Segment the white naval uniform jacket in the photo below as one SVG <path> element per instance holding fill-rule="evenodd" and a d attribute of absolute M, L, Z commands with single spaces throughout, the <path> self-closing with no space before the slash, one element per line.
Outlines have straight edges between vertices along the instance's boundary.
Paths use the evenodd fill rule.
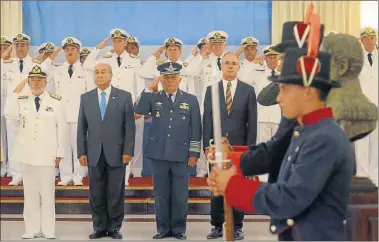
<path fill-rule="evenodd" d="M 218 57 L 212 53 L 208 57 L 204 57 L 199 54 L 190 61 L 186 70 L 189 75 L 197 76 L 200 77 L 202 84 L 202 102 L 200 106 L 201 114 L 203 114 L 204 108 L 204 101 L 206 90 L 208 86 L 212 85 L 213 82 L 219 82 L 222 78 L 222 73 L 217 64 Z M 221 59 L 224 54 L 220 56 Z"/>
<path fill-rule="evenodd" d="M 159 70 L 158 72 L 157 67 L 161 64 L 168 62 L 170 62 L 170 60 L 163 61 L 158 59 L 153 55 L 150 55 L 142 66 L 140 74 L 142 76 L 140 77 L 152 79 L 160 75 Z M 177 63 L 183 66 L 180 72 L 181 80 L 179 87 L 179 89 L 189 93 L 195 95 L 195 93 L 194 76 L 189 75 L 186 70 L 188 63 L 180 60 L 179 60 L 175 63 Z M 161 83 L 158 84 L 158 89 L 159 91 L 163 89 Z"/>
<path fill-rule="evenodd" d="M 115 87 L 126 91 L 131 93 L 133 102 L 136 100 L 136 99 L 145 88 L 145 83 L 143 79 L 139 75 L 142 64 L 140 58 L 136 56 L 129 54 L 125 51 L 120 55 L 121 59 L 121 64 L 122 65 L 118 66 L 117 57 L 118 57 L 116 53 L 108 53 L 98 60 L 96 60 L 100 50 L 95 47 L 88 56 L 86 60 L 83 64 L 84 69 L 91 71 L 93 71 L 97 63 L 101 63 L 99 62 L 110 64 L 112 68 L 113 77 L 112 78 L 111 85 Z"/>
<path fill-rule="evenodd" d="M 257 95 L 258 95 L 254 80 L 255 80 L 257 75 L 260 76 L 261 76 L 259 72 L 258 75 L 255 71 L 257 68 L 258 70 L 264 68 L 263 64 L 260 63 L 262 62 L 256 62 L 256 63 L 253 61 L 251 62 L 246 59 L 242 60 L 244 61 L 241 61 L 240 69 L 238 73 L 238 79 L 254 87 L 256 94 Z"/>
<path fill-rule="evenodd" d="M 20 120 L 20 129 L 16 137 L 13 148 L 12 156 L 11 160 L 35 166 L 55 166 L 55 161 L 56 157 L 64 157 L 64 147 L 67 129 L 67 123 L 64 110 L 59 96 L 44 92 L 41 96 L 39 112 L 37 112 L 35 104 L 34 96 L 28 95 L 20 95 L 13 92 L 5 108 L 5 116 L 9 119 Z"/>
<path fill-rule="evenodd" d="M 29 72 L 32 70 L 33 66 L 37 63 L 33 63 L 33 59 L 28 54 L 23 60 L 23 70 L 20 74 L 19 65 L 20 58 L 12 58 L 8 60 L 2 62 L 3 65 L 1 66 L 2 72 L 2 84 L 4 84 L 5 85 L 0 88 L 6 87 L 6 100 L 8 100 L 10 95 L 12 95 L 15 88 L 24 80 L 28 78 Z M 30 89 L 29 85 L 25 85 L 25 87 L 20 94 L 25 95 L 29 95 L 30 93 Z M 45 71 L 46 67 L 42 69 Z"/>
<path fill-rule="evenodd" d="M 279 124 L 281 119 L 281 112 L 280 107 L 278 104 L 270 106 L 263 106 L 258 103 L 257 105 L 258 107 L 258 122 L 261 123 L 272 123 Z M 271 83 L 272 82 L 267 79 L 271 76 L 271 69 L 269 69 L 266 65 L 262 65 L 260 66 L 254 70 L 254 75 L 253 86 L 255 90 L 257 97 L 262 90 L 262 89 Z M 275 70 L 277 76 L 281 73 Z"/>
<path fill-rule="evenodd" d="M 56 93 L 62 97 L 61 102 L 66 112 L 66 116 L 67 122 L 72 123 L 77 123 L 78 119 L 80 104 L 80 96 L 94 88 L 93 79 L 89 79 L 88 74 L 78 60 L 73 65 L 73 73 L 71 79 L 68 72 L 69 68 L 69 64 L 66 62 L 59 66 L 54 66 L 52 69 L 53 76 L 55 84 Z"/>

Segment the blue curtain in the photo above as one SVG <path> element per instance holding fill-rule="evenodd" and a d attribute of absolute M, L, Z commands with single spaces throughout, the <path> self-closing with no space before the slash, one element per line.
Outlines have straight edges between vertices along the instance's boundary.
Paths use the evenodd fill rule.
<path fill-rule="evenodd" d="M 111 29 L 116 28 L 122 28 L 139 39 L 142 45 L 161 45 L 167 37 L 179 37 L 185 44 L 193 45 L 208 32 L 214 30 L 223 30 L 229 33 L 228 45 L 239 45 L 242 38 L 248 36 L 253 36 L 259 39 L 262 45 L 271 44 L 271 11 L 272 5 L 271 1 L 163 1 L 152 2 L 136 1 L 129 2 L 93 1 L 23 1 L 23 31 L 32 37 L 32 45 L 39 45 L 44 42 L 49 41 L 59 45 L 66 36 L 74 36 L 82 41 L 83 46 L 94 46 L 103 40 L 108 36 Z"/>

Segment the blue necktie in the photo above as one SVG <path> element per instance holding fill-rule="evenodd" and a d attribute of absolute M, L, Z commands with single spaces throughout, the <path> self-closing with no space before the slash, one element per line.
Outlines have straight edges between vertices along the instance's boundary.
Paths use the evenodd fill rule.
<path fill-rule="evenodd" d="M 106 100 L 105 96 L 106 94 L 103 90 L 101 93 L 100 108 L 100 109 L 102 120 L 104 119 L 105 111 L 106 113 L 106 109 L 107 103 L 106 105 Z"/>

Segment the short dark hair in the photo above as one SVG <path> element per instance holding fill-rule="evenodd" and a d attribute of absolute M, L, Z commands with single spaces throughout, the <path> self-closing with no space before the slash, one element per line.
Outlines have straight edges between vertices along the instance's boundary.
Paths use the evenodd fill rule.
<path fill-rule="evenodd" d="M 326 102 L 328 96 L 330 92 L 330 87 L 328 90 L 324 90 L 322 89 L 316 88 L 319 98 L 321 101 Z"/>

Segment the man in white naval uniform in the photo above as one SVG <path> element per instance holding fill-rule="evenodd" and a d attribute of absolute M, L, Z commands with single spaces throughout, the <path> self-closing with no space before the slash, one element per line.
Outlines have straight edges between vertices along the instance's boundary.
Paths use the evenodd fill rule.
<path fill-rule="evenodd" d="M 138 56 L 139 54 L 140 46 L 140 42 L 137 38 L 133 36 L 129 36 L 127 39 L 127 43 L 125 47 L 126 52 L 133 55 Z"/>
<path fill-rule="evenodd" d="M 62 97 L 61 103 L 65 108 L 68 126 L 65 150 L 66 152 L 65 157 L 61 162 L 59 168 L 61 181 L 57 185 L 66 186 L 72 182 L 76 185 L 79 186 L 83 185 L 82 180 L 87 174 L 87 168 L 80 165 L 77 154 L 77 126 L 80 103 L 80 98 L 81 94 L 93 89 L 94 85 L 91 79 L 87 79 L 87 74 L 80 62 L 79 58 L 81 43 L 79 40 L 74 37 L 67 37 L 62 41 L 61 45 L 64 51 L 66 61 L 60 65 L 54 65 L 52 68 L 53 78 L 55 83 L 56 93 Z M 48 64 L 48 59 L 44 61 Z"/>
<path fill-rule="evenodd" d="M 1 63 L 0 67 L 1 75 L 1 126 L 1 131 L 2 151 L 1 149 L 3 159 L 0 168 L 1 173 L 1 177 L 4 177 L 7 173 L 8 168 L 7 145 L 6 124 L 6 120 L 4 114 L 4 110 L 7 92 L 7 88 L 5 78 L 3 78 L 5 73 L 4 74 L 3 62 L 4 60 L 8 60 L 10 58 L 10 54 L 12 49 L 11 44 L 12 46 L 12 41 L 6 36 L 1 36 L 0 43 Z"/>
<path fill-rule="evenodd" d="M 28 35 L 20 33 L 15 36 L 12 40 L 16 51 L 16 57 L 3 61 L 4 64 L 1 68 L 3 72 L 3 76 L 6 88 L 7 97 L 5 102 L 8 102 L 11 97 L 14 90 L 18 85 L 28 77 L 28 71 L 32 69 L 32 66 L 36 63 L 33 63 L 33 59 L 28 53 L 30 45 L 30 38 Z M 6 119 L 8 157 L 9 157 L 9 167 L 8 171 L 12 176 L 12 180 L 8 185 L 20 185 L 22 182 L 21 166 L 20 162 L 25 162 L 12 160 L 12 152 L 15 138 L 19 130 L 19 121 L 12 119 Z M 30 90 L 29 86 L 24 86 L 26 87 L 22 90 L 22 94 L 28 95 L 30 94 Z"/>
<path fill-rule="evenodd" d="M 51 56 L 54 52 L 56 48 L 56 47 L 53 43 L 49 42 L 48 42 L 41 44 L 38 49 L 38 51 L 42 60 L 45 60 Z M 57 92 L 56 91 L 55 84 L 53 79 L 53 75 L 49 75 L 48 77 L 46 91 L 53 93 Z"/>
<path fill-rule="evenodd" d="M 60 161 L 64 156 L 64 148 L 67 125 L 63 106 L 58 95 L 49 93 L 44 90 L 47 84 L 47 75 L 39 65 L 35 65 L 29 72 L 29 78 L 21 82 L 9 96 L 5 109 L 5 115 L 8 119 L 19 120 L 20 128 L 12 147 L 11 160 L 20 161 L 23 180 L 24 194 L 24 214 L 23 212 L 26 233 L 21 237 L 25 239 L 30 239 L 41 236 L 47 239 L 55 239 L 55 168 L 59 165 Z M 30 85 L 31 91 L 29 95 L 22 95 L 22 90 Z"/>
<path fill-rule="evenodd" d="M 223 31 L 211 31 L 207 36 L 208 42 L 202 48 L 199 55 L 194 58 L 188 63 L 187 72 L 191 75 L 200 78 L 202 84 L 201 89 L 201 99 L 199 103 L 200 105 L 201 117 L 204 110 L 204 100 L 206 89 L 213 81 L 217 81 L 217 82 L 221 80 L 221 59 L 225 52 L 226 44 L 228 38 L 228 34 Z M 202 177 L 206 175 L 208 171 L 208 166 L 205 160 L 203 155 L 197 163 L 197 176 Z"/>
<path fill-rule="evenodd" d="M 160 74 L 157 70 L 157 66 L 158 66 L 166 62 L 172 62 L 180 64 L 183 68 L 181 72 L 181 81 L 179 87 L 179 89 L 194 95 L 195 94 L 194 77 L 190 75 L 186 72 L 186 68 L 189 64 L 179 59 L 182 53 L 182 47 L 183 43 L 180 39 L 176 38 L 169 38 L 164 41 L 164 45 L 159 48 L 154 54 L 149 56 L 146 60 L 141 69 L 140 74 L 143 78 L 154 79 L 155 83 L 159 80 Z M 165 56 L 168 58 L 165 60 L 160 59 L 160 57 L 164 50 L 165 51 Z M 158 82 L 158 91 L 163 90 L 162 86 L 160 82 Z"/>
<path fill-rule="evenodd" d="M 117 88 L 130 92 L 132 96 L 133 103 L 145 87 L 144 80 L 140 77 L 139 73 L 141 66 L 141 61 L 139 57 L 132 54 L 126 53 L 125 48 L 129 35 L 125 30 L 119 29 L 114 29 L 110 31 L 110 36 L 91 51 L 83 65 L 84 68 L 90 70 L 94 70 L 96 64 L 100 62 L 110 64 L 112 68 L 113 75 L 111 85 Z M 126 177 L 126 185 L 128 185 L 128 180 L 131 172 L 134 177 L 140 177 L 142 172 L 142 164 L 143 160 L 142 147 L 144 123 L 144 118 L 140 115 L 135 115 L 136 119 L 136 134 L 134 156 L 132 161 L 126 168 L 125 179 Z M 96 59 L 101 49 L 103 49 L 107 44 L 109 40 L 112 40 L 112 46 L 113 52 L 105 54 L 103 57 L 96 61 Z M 132 166 L 134 170 L 130 170 Z"/>
<path fill-rule="evenodd" d="M 369 27 L 361 28 L 360 38 L 361 36 L 361 42 L 364 49 L 364 64 L 359 77 L 363 93 L 368 97 L 371 102 L 378 106 L 378 60 L 377 31 L 376 29 Z M 359 176 L 367 177 L 372 180 L 375 185 L 378 186 L 378 124 L 375 130 L 367 136 L 355 143 L 356 165 L 356 175 Z"/>
<path fill-rule="evenodd" d="M 276 132 L 281 118 L 281 111 L 279 105 L 263 106 L 258 103 L 258 116 L 257 143 L 265 142 L 271 139 Z M 265 87 L 269 84 L 268 77 L 275 76 L 279 75 L 280 73 L 277 69 L 279 62 L 279 53 L 272 49 L 273 46 L 266 46 L 262 51 L 264 58 L 264 64 L 257 67 L 254 72 L 254 76 L 253 85 L 257 93 L 260 93 L 264 87 Z"/>
<path fill-rule="evenodd" d="M 238 57 L 239 56 L 243 53 L 245 58 L 244 59 L 241 63 L 240 69 L 238 75 L 238 79 L 254 87 L 256 91 L 256 86 L 253 86 L 253 82 L 255 75 L 253 74 L 255 74 L 254 70 L 263 66 L 262 62 L 258 59 L 256 59 L 257 49 L 258 44 L 259 46 L 259 40 L 253 37 L 247 37 L 243 39 L 241 41 L 241 46 L 239 50 L 235 53 Z"/>

